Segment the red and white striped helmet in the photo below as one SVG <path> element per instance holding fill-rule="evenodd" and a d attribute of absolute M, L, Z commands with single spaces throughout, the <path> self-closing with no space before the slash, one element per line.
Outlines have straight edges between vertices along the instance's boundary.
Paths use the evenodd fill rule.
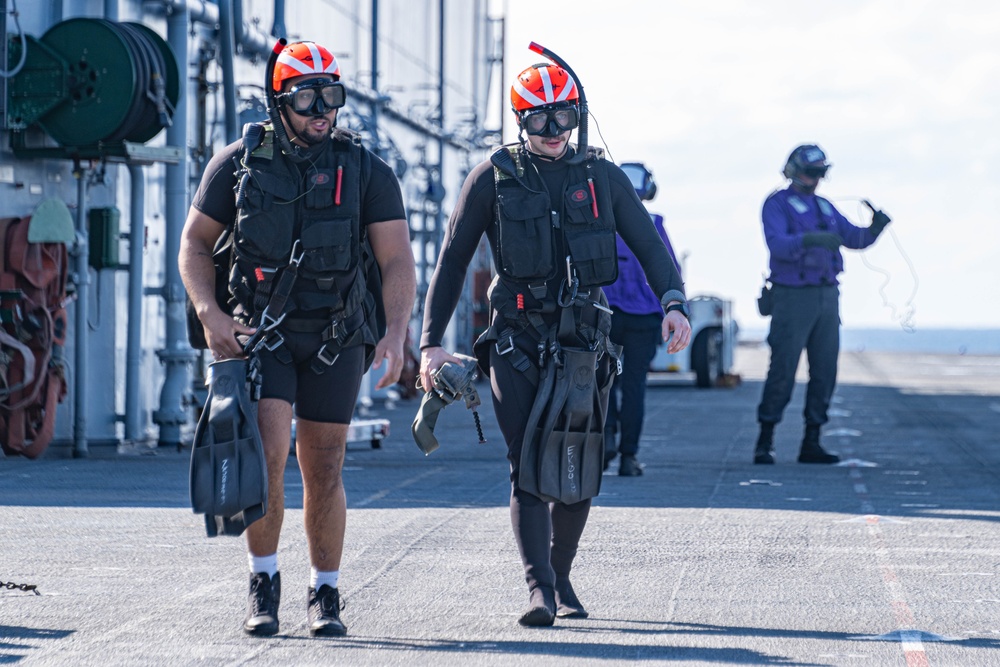
<path fill-rule="evenodd" d="M 579 93 L 576 83 L 566 70 L 554 64 L 546 63 L 531 66 L 520 73 L 511 87 L 511 102 L 514 112 L 520 112 L 537 107 L 560 103 L 570 103 L 579 104 Z"/>
<path fill-rule="evenodd" d="M 281 91 L 282 85 L 286 80 L 303 75 L 314 74 L 332 74 L 334 80 L 339 80 L 340 76 L 339 66 L 335 57 L 328 49 L 313 42 L 296 42 L 286 46 L 277 57 L 272 78 L 272 86 L 275 91 Z"/>

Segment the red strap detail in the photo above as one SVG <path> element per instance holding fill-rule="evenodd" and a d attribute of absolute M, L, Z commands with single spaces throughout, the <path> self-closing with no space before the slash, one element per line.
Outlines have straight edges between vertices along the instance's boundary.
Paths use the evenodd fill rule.
<path fill-rule="evenodd" d="M 335 196 L 335 205 L 341 205 L 341 191 L 343 170 L 343 166 L 338 166 L 337 171 L 336 185 Z"/>
<path fill-rule="evenodd" d="M 595 220 L 599 217 L 597 204 L 595 190 L 592 177 L 587 179 L 592 201 L 592 209 Z"/>

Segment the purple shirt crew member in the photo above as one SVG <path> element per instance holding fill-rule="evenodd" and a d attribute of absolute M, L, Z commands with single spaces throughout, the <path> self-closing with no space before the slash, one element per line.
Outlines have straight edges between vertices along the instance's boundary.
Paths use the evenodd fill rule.
<path fill-rule="evenodd" d="M 830 167 L 824 152 L 817 145 L 800 145 L 792 151 L 783 170 L 783 175 L 791 181 L 789 187 L 768 196 L 762 208 L 763 233 L 770 253 L 771 323 L 767 341 L 771 350 L 769 369 L 757 411 L 760 433 L 755 446 L 754 464 L 774 464 L 773 433 L 791 397 L 801 352 L 806 349 L 809 369 L 809 378 L 803 415 L 805 426 L 798 462 L 831 464 L 840 461 L 835 453 L 825 451 L 820 444 L 820 428 L 828 419 L 828 407 L 836 384 L 840 324 L 838 274 L 844 269 L 840 248 L 861 249 L 870 246 L 888 223 L 889 217 L 873 208 L 872 226 L 863 229 L 851 223 L 827 200 L 814 194 L 815 189 Z"/>
<path fill-rule="evenodd" d="M 644 405 L 648 370 L 660 341 L 660 325 L 663 310 L 659 298 L 654 294 L 636 257 L 619 236 L 617 240 L 619 275 L 616 282 L 603 288 L 609 303 L 613 310 L 610 337 L 613 342 L 623 347 L 622 372 L 615 377 L 609 400 L 608 412 L 604 427 L 605 469 L 620 453 L 619 476 L 639 476 L 644 472 L 636 457 L 644 418 Z M 663 216 L 653 213 L 652 221 L 680 274 L 675 254 L 662 224 Z"/>

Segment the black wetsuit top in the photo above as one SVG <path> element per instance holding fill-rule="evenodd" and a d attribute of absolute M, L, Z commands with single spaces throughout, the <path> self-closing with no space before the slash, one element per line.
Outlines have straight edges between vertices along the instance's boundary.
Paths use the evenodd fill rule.
<path fill-rule="evenodd" d="M 497 263 L 496 191 L 493 165 L 487 160 L 475 167 L 466 179 L 445 233 L 441 257 L 430 283 L 420 347 L 440 346 L 445 330 L 461 296 L 466 272 L 483 234 L 487 235 L 493 255 L 494 267 Z M 618 233 L 637 257 L 655 294 L 662 295 L 671 290 L 683 290 L 683 284 L 664 244 L 626 174 L 614 164 L 607 163 L 614 216 Z M 563 159 L 552 161 L 530 156 L 552 197 L 560 197 L 566 185 L 567 159 L 573 152 L 571 148 Z"/>

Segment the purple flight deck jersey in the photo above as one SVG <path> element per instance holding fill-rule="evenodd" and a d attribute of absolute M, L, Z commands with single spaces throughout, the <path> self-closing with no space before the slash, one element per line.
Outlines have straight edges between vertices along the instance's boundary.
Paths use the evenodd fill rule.
<path fill-rule="evenodd" d="M 638 260 L 620 237 L 616 236 L 619 274 L 615 283 L 602 288 L 610 305 L 615 308 L 634 315 L 663 314 L 663 308 L 659 299 L 648 285 L 646 277 Z M 679 273 L 680 269 L 673 250 L 662 224 L 663 216 L 653 213 L 651 220 L 664 243 Z"/>
<path fill-rule="evenodd" d="M 843 247 L 854 249 L 866 248 L 875 242 L 876 236 L 867 229 L 856 226 L 849 221 L 827 200 L 814 194 L 803 194 L 790 187 L 773 193 L 765 201 L 762 212 L 763 231 L 770 256 L 770 281 L 775 284 L 794 287 L 838 284 L 837 276 L 843 269 L 843 258 L 840 251 L 817 247 L 803 248 L 802 237 L 807 232 L 832 232 L 841 237 Z"/>

